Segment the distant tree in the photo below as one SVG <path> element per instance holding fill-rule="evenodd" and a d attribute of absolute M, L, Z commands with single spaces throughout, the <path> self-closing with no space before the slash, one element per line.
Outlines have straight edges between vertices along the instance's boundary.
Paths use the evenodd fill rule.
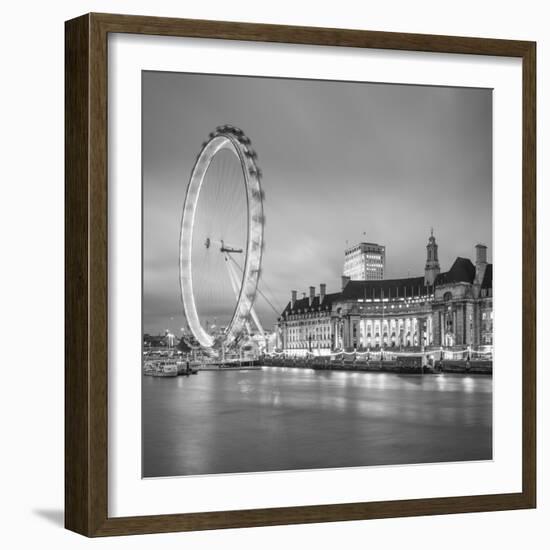
<path fill-rule="evenodd" d="M 192 351 L 192 349 L 193 349 L 185 339 L 184 337 L 181 337 L 176 348 L 180 351 L 184 353 L 188 353 Z"/>

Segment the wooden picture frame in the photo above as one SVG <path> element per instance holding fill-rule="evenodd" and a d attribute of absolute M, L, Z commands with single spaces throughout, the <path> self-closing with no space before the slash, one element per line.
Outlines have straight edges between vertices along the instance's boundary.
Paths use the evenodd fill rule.
<path fill-rule="evenodd" d="M 65 527 L 87 536 L 100 536 L 292 524 L 532 508 L 536 505 L 536 272 L 532 267 L 536 264 L 536 48 L 535 42 L 349 30 L 102 14 L 88 14 L 66 22 L 65 35 L 66 120 L 65 203 L 66 264 L 65 295 L 66 310 L 65 325 Z M 108 517 L 108 414 L 107 391 L 108 358 L 107 347 L 108 302 L 107 223 L 107 38 L 109 33 L 120 33 L 333 46 L 513 57 L 521 59 L 523 75 L 523 182 L 523 273 L 522 460 L 522 491 L 518 493 L 324 505 L 131 517 Z"/>

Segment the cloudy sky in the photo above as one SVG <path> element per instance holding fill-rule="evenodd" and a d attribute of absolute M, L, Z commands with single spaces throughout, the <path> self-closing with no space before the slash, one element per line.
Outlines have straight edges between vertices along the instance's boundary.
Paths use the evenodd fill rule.
<path fill-rule="evenodd" d="M 339 291 L 345 246 L 364 240 L 386 245 L 386 278 L 423 274 L 427 240 L 432 226 L 439 246 L 441 269 L 447 271 L 456 256 L 473 257 L 475 243 L 487 243 L 491 260 L 492 223 L 492 90 L 172 73 L 143 72 L 143 302 L 144 330 L 155 334 L 168 328 L 179 333 L 183 317 L 178 278 L 179 227 L 187 182 L 196 157 L 209 133 L 222 123 L 242 127 L 258 153 L 258 163 L 263 172 L 264 206 L 266 218 L 262 280 L 260 285 L 277 308 L 284 308 L 292 290 L 306 291 L 310 285 L 327 284 L 327 292 Z M 276 316 L 264 300 L 258 298 L 257 309 L 265 328 L 270 328 Z M 227 273 L 220 273 L 220 285 L 227 284 Z"/>

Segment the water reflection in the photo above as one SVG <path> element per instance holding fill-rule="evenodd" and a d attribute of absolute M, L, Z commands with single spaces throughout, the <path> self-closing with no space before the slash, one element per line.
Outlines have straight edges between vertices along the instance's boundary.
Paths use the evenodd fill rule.
<path fill-rule="evenodd" d="M 337 467 L 448 461 L 490 459 L 492 443 L 492 381 L 490 377 L 445 374 L 424 376 L 304 370 L 281 368 L 265 368 L 259 371 L 201 372 L 197 376 L 168 379 L 143 377 L 143 436 L 144 476 L 154 476 Z"/>

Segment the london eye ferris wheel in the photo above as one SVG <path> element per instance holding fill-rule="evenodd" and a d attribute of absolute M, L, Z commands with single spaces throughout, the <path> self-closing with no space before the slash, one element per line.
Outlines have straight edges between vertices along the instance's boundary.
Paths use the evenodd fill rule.
<path fill-rule="evenodd" d="M 250 322 L 254 321 L 262 333 L 261 325 L 253 307 L 260 277 L 263 247 L 264 221 L 261 173 L 256 163 L 257 156 L 243 130 L 230 125 L 216 127 L 202 147 L 192 170 L 185 197 L 181 223 L 179 253 L 179 279 L 186 329 L 202 347 L 229 346 L 250 330 Z"/>

